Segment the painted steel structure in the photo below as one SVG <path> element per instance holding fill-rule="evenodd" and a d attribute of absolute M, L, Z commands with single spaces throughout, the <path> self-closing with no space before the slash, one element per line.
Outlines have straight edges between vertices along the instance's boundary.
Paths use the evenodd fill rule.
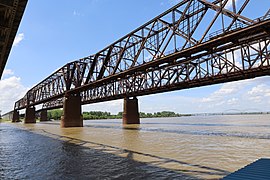
<path fill-rule="evenodd" d="M 262 158 L 242 168 L 235 172 L 230 174 L 222 179 L 223 180 L 236 180 L 247 179 L 262 180 L 269 179 L 270 173 L 269 171 L 270 167 L 270 159 L 266 158 Z"/>
<path fill-rule="evenodd" d="M 26 6 L 28 0 L 0 0 L 0 78 L 1 78 L 12 46 L 14 40 L 20 23 Z"/>
<path fill-rule="evenodd" d="M 62 67 L 28 91 L 24 97 L 15 103 L 14 111 L 39 104 L 43 104 L 43 109 L 51 109 L 63 107 L 63 96 L 80 94 L 82 104 L 86 104 L 157 93 L 238 80 L 262 76 L 270 74 L 270 11 L 266 12 L 264 16 L 254 20 L 241 15 L 250 0 L 245 0 L 237 9 L 235 0 L 230 0 L 232 6 L 228 7 L 229 0 L 183 0 L 178 4 L 102 50 L 95 54 L 67 64 Z"/>

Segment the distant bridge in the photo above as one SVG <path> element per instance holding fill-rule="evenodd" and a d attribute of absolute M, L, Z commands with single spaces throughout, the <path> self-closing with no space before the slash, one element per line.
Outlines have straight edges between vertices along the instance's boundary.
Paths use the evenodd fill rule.
<path fill-rule="evenodd" d="M 26 117 L 25 122 L 35 122 L 34 115 L 35 110 L 34 106 L 41 104 L 43 110 L 53 109 L 63 107 L 64 111 L 62 122 L 62 127 L 82 126 L 81 111 L 81 105 L 120 99 L 124 99 L 124 110 L 123 117 L 124 123 L 139 123 L 139 118 L 137 96 L 145 95 L 202 86 L 270 75 L 270 10 L 256 20 L 241 15 L 250 0 L 245 0 L 237 9 L 235 0 L 231 0 L 231 7 L 227 4 L 230 0 L 183 0 L 178 4 L 130 33 L 97 53 L 67 64 L 62 67 L 28 91 L 24 97 L 15 103 L 14 113 L 18 115 L 18 110 L 26 108 Z"/>

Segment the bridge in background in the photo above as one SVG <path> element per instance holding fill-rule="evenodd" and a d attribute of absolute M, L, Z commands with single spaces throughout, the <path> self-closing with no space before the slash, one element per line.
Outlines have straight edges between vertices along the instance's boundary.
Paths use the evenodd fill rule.
<path fill-rule="evenodd" d="M 15 103 L 13 121 L 17 121 L 19 116 L 19 110 L 26 109 L 25 123 L 35 123 L 35 105 L 41 105 L 42 120 L 46 120 L 46 111 L 50 109 L 63 108 L 64 113 L 61 121 L 62 127 L 83 126 L 81 115 L 81 105 L 120 99 L 124 99 L 123 124 L 139 123 L 138 101 L 136 97 L 151 94 L 196 87 L 263 76 L 270 74 L 270 10 L 255 20 L 242 15 L 242 13 L 251 0 L 244 0 L 241 5 L 236 6 L 235 0 L 183 0 L 178 4 L 125 36 L 97 53 L 81 59 L 68 63 L 29 90 L 24 97 Z"/>

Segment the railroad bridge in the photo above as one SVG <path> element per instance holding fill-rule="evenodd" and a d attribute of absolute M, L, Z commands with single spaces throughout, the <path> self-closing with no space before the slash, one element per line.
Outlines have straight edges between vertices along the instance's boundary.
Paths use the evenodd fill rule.
<path fill-rule="evenodd" d="M 48 109 L 63 108 L 63 115 L 61 121 L 61 127 L 72 127 L 83 126 L 81 115 L 81 105 L 120 99 L 124 99 L 123 124 L 129 124 L 140 123 L 137 96 L 140 96 L 208 85 L 253 78 L 270 74 L 270 10 L 263 13 L 261 18 L 253 19 L 242 15 L 250 0 L 243 1 L 237 5 L 235 0 L 182 0 L 178 4 L 95 54 L 66 64 L 29 90 L 24 97 L 15 103 L 13 121 L 17 121 L 19 117 L 19 110 L 25 109 L 25 123 L 35 123 L 35 105 L 41 105 L 42 120 L 46 120 L 46 113 Z"/>

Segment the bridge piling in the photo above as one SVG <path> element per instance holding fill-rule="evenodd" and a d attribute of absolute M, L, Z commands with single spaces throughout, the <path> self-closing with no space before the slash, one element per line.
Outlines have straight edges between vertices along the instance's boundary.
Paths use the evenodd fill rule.
<path fill-rule="evenodd" d="M 25 113 L 25 121 L 26 125 L 28 123 L 36 123 L 36 122 L 35 107 L 27 107 Z"/>
<path fill-rule="evenodd" d="M 13 113 L 12 117 L 12 121 L 13 123 L 18 122 L 20 121 L 20 117 L 19 112 L 18 110 L 14 110 Z"/>
<path fill-rule="evenodd" d="M 129 97 L 127 97 L 124 99 L 123 116 L 123 124 L 140 124 L 139 113 L 138 103 L 138 99 L 135 97 L 132 98 L 134 99 L 129 99 Z"/>
<path fill-rule="evenodd" d="M 66 94 L 64 98 L 63 107 L 63 115 L 61 118 L 61 127 L 65 128 L 68 127 L 83 127 L 83 121 L 81 113 L 81 98 L 80 94 Z"/>
<path fill-rule="evenodd" d="M 42 110 L 40 113 L 40 119 L 41 123 L 43 121 L 48 121 L 47 110 Z"/>

